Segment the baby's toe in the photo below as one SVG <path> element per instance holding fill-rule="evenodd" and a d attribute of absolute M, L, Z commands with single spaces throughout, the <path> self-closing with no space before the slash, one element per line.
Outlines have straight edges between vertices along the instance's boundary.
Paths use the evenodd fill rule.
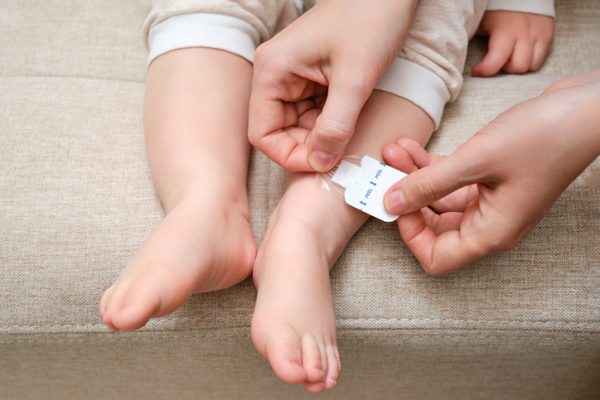
<path fill-rule="evenodd" d="M 306 374 L 302 365 L 302 354 L 301 341 L 297 334 L 291 328 L 285 327 L 285 328 L 271 332 L 270 336 L 265 347 L 266 351 L 266 356 L 276 376 L 283 381 L 290 384 L 296 384 L 303 383 L 306 379 Z"/>
<path fill-rule="evenodd" d="M 117 331 L 120 329 L 112 323 L 114 317 L 121 307 L 126 288 L 122 285 L 113 284 L 112 286 L 107 289 L 104 293 L 100 303 L 100 311 L 101 317 L 106 326 L 112 331 Z"/>
<path fill-rule="evenodd" d="M 120 330 L 131 330 L 143 327 L 148 321 L 152 317 L 159 311 L 161 304 L 161 300 L 160 295 L 153 286 L 132 285 L 124 296 L 120 306 L 112 312 L 112 325 Z"/>
<path fill-rule="evenodd" d="M 304 388 L 308 391 L 316 394 L 322 392 L 326 390 L 326 386 L 324 382 L 318 382 L 314 383 L 306 383 L 304 384 Z"/>
<path fill-rule="evenodd" d="M 306 373 L 306 381 L 312 383 L 321 382 L 325 375 L 326 360 L 327 360 L 322 352 L 323 346 L 320 346 L 312 335 L 305 335 L 302 339 L 302 365 Z"/>
<path fill-rule="evenodd" d="M 328 373 L 325 379 L 325 385 L 327 390 L 331 389 L 336 386 L 338 378 L 339 378 L 340 370 L 339 354 L 337 348 L 335 344 L 327 345 L 328 369 Z"/>
<path fill-rule="evenodd" d="M 114 289 L 114 285 L 105 290 L 105 291 L 102 296 L 99 306 L 99 312 L 102 318 L 104 318 L 104 316 L 107 311 L 107 305 L 109 302 L 109 300 Z"/>

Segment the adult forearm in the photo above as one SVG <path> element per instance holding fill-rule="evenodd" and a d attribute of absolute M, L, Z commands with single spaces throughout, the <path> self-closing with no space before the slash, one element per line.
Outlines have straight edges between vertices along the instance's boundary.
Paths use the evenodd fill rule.
<path fill-rule="evenodd" d="M 578 91 L 559 90 L 550 95 L 562 96 L 563 107 L 560 111 L 561 119 L 556 121 L 556 125 L 565 125 L 565 129 L 555 129 L 554 140 L 560 141 L 565 153 L 562 158 L 565 167 L 572 167 L 570 179 L 574 179 L 591 163 L 600 155 L 600 81 L 583 84 Z"/>

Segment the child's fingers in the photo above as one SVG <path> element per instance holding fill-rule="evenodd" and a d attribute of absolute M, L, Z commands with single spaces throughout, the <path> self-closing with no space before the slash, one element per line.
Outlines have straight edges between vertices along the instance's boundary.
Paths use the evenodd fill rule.
<path fill-rule="evenodd" d="M 499 72 L 501 68 L 505 65 L 512 55 L 515 43 L 515 39 L 510 35 L 505 34 L 501 32 L 492 33 L 489 39 L 488 46 L 488 50 L 482 61 L 475 65 L 472 70 L 472 75 L 475 76 L 487 77 L 492 76 Z"/>
<path fill-rule="evenodd" d="M 503 68 L 505 72 L 513 74 L 522 74 L 528 72 L 530 69 L 532 64 L 534 49 L 534 43 L 527 40 L 520 40 L 515 43 L 514 49 L 510 58 Z"/>
<path fill-rule="evenodd" d="M 536 71 L 540 69 L 544 62 L 549 52 L 550 48 L 550 43 L 543 41 L 537 40 L 534 47 L 532 63 L 531 67 L 531 71 Z"/>

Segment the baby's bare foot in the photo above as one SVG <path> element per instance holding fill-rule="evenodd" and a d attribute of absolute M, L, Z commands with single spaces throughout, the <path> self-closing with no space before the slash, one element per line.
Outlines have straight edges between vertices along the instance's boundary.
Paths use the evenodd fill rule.
<path fill-rule="evenodd" d="M 296 221 L 286 221 L 282 223 L 275 217 L 258 254 L 253 275 L 258 291 L 256 306 L 252 322 L 252 339 L 259 353 L 269 361 L 274 372 L 282 381 L 292 384 L 304 383 L 308 390 L 318 392 L 335 386 L 339 375 L 340 363 L 336 343 L 335 317 L 329 285 L 328 262 L 311 229 Z"/>
<path fill-rule="evenodd" d="M 193 293 L 214 291 L 232 286 L 249 276 L 255 257 L 256 247 L 248 220 L 247 210 L 240 210 L 240 206 L 222 204 L 202 204 L 201 199 L 190 198 L 181 202 L 169 213 L 152 234 L 133 261 L 128 265 L 114 284 L 104 292 L 100 306 L 101 317 L 109 328 L 116 330 L 131 330 L 144 326 L 151 317 L 163 316 L 174 311 Z"/>
<path fill-rule="evenodd" d="M 335 316 L 329 281 L 329 268 L 335 261 L 354 232 L 365 219 L 350 224 L 348 210 L 344 209 L 343 201 L 317 187 L 311 174 L 293 181 L 270 221 L 269 228 L 257 255 L 253 275 L 258 292 L 256 305 L 252 323 L 252 339 L 258 351 L 270 364 L 276 376 L 286 383 L 294 384 L 303 383 L 308 391 L 317 392 L 333 388 L 336 384 L 341 370 L 341 365 L 336 342 L 336 331 Z"/>

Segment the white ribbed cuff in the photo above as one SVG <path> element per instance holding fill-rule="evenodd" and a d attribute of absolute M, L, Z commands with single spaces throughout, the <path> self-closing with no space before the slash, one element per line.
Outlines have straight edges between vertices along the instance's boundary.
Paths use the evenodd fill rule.
<path fill-rule="evenodd" d="M 554 0 L 489 0 L 486 10 L 489 11 L 501 10 L 523 12 L 531 13 L 555 17 L 555 13 Z"/>
<path fill-rule="evenodd" d="M 445 105 L 451 96 L 443 80 L 437 75 L 428 69 L 414 62 L 401 58 L 397 57 L 376 85 L 375 89 L 391 93 L 407 99 L 423 109 L 433 120 L 436 130 L 439 126 Z"/>
<path fill-rule="evenodd" d="M 255 50 L 259 42 L 259 36 L 252 26 L 240 19 L 226 15 L 205 13 L 192 13 L 173 16 L 156 25 L 150 30 L 148 40 L 149 48 L 148 65 L 157 57 L 170 51 L 177 49 L 193 47 L 206 47 L 224 50 L 240 56 L 251 62 L 253 61 Z"/>

